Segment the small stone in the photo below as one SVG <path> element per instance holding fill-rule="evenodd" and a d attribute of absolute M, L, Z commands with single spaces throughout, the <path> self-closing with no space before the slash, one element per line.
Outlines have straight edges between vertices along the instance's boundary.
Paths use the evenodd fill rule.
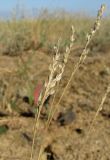
<path fill-rule="evenodd" d="M 61 112 L 58 117 L 57 120 L 57 121 L 61 126 L 68 125 L 73 122 L 74 119 L 75 121 L 75 115 L 73 111 L 69 109 L 70 110 L 68 110 L 64 113 Z"/>

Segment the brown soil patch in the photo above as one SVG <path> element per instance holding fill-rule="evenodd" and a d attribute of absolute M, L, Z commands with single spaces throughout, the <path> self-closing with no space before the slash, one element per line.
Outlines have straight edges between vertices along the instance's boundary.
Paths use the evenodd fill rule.
<path fill-rule="evenodd" d="M 42 142 L 42 138 L 45 134 L 44 148 L 42 156 L 42 160 L 106 160 L 110 160 L 110 97 L 110 93 L 108 96 L 102 110 L 98 116 L 95 124 L 94 125 L 94 130 L 90 134 L 87 141 L 88 130 L 91 122 L 97 110 L 103 96 L 106 90 L 107 86 L 110 82 L 110 53 L 103 54 L 98 53 L 98 54 L 89 56 L 76 74 L 71 83 L 59 106 L 59 112 L 64 112 L 71 107 L 75 115 L 75 118 L 72 123 L 64 126 L 60 126 L 56 121 L 52 121 L 52 123 L 48 131 L 45 131 L 44 128 L 45 120 L 40 119 L 40 126 L 37 135 L 35 143 L 35 149 L 34 160 L 38 159 L 37 158 L 40 145 Z M 0 125 L 6 125 L 9 127 L 6 133 L 0 135 L 0 160 L 28 160 L 30 155 L 32 141 L 34 118 L 32 117 L 25 117 L 20 114 L 27 111 L 32 107 L 23 101 L 21 97 L 25 95 L 26 97 L 27 91 L 27 87 L 30 82 L 34 84 L 40 83 L 47 79 L 48 73 L 49 75 L 48 67 L 51 62 L 52 56 L 41 52 L 36 52 L 33 56 L 31 52 L 29 55 L 24 54 L 21 58 L 17 57 L 12 58 L 7 56 L 0 56 Z M 61 84 L 61 89 L 60 89 L 56 99 L 56 103 L 61 94 L 74 67 L 79 58 L 76 53 L 72 53 L 70 58 L 63 78 Z M 19 90 L 20 96 L 16 101 L 17 105 L 17 108 L 12 109 L 10 105 L 11 100 L 15 99 L 15 98 Z M 28 63 L 26 71 L 22 72 L 25 62 Z M 24 73 L 26 73 L 26 78 Z M 59 114 L 57 112 L 56 116 Z"/>

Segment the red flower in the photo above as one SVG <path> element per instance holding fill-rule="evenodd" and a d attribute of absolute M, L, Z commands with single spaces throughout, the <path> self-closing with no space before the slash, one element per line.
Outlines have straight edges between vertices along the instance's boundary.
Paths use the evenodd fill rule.
<path fill-rule="evenodd" d="M 34 104 L 37 105 L 38 103 L 39 98 L 42 88 L 42 84 L 38 84 L 35 89 L 34 94 Z"/>

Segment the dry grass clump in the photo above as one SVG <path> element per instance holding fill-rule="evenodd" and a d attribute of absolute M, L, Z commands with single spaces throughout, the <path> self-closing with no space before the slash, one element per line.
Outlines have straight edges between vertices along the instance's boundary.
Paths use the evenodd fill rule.
<path fill-rule="evenodd" d="M 49 70 L 50 70 L 50 74 L 48 78 L 48 82 L 45 83 L 44 88 L 44 93 L 41 94 L 40 99 L 39 110 L 37 115 L 36 116 L 35 120 L 34 133 L 32 147 L 30 160 L 34 159 L 33 158 L 34 150 L 35 139 L 38 127 L 39 127 L 39 120 L 41 111 L 44 103 L 47 98 L 55 93 L 56 88 L 60 81 L 62 77 L 68 58 L 68 57 L 73 46 L 74 38 L 74 30 L 72 26 L 72 35 L 70 39 L 70 43 L 69 47 L 66 47 L 66 51 L 63 56 L 63 59 L 61 59 L 61 55 L 59 51 L 59 45 L 54 47 L 55 51 L 55 56 L 53 59 L 52 65 L 50 65 Z M 81 65 L 82 65 L 86 58 L 88 54 L 88 47 L 97 30 L 98 30 L 100 26 L 101 20 L 105 8 L 105 4 L 104 6 L 103 4 L 98 12 L 96 20 L 93 27 L 90 32 L 86 35 L 86 43 L 81 55 L 78 62 L 77 62 L 69 79 L 66 86 L 63 91 L 63 92 L 56 105 L 54 105 L 54 109 L 51 110 L 52 113 L 48 119 L 46 125 L 46 129 L 48 129 L 50 123 L 54 115 L 54 114 L 58 108 L 58 106 L 64 95 L 71 81 Z M 105 95 L 102 100 L 101 104 L 93 120 L 93 122 L 91 125 L 92 127 L 95 120 L 96 120 L 96 116 L 97 116 L 99 112 L 102 107 L 106 97 L 109 92 L 110 88 L 109 86 Z M 38 160 L 40 160 L 43 149 L 43 144 L 42 142 L 40 149 L 39 153 Z M 44 137 L 45 139 L 45 134 Z M 54 102 L 54 99 L 53 100 Z M 52 103 L 53 105 L 53 102 Z"/>
<path fill-rule="evenodd" d="M 29 47 L 30 49 L 30 46 L 32 42 L 32 41 L 29 42 L 29 38 L 31 40 L 31 30 L 28 25 L 26 21 L 17 21 L 12 20 L 8 22 L 7 21 L 5 22 L 0 22 L 2 25 L 0 35 L 0 50 L 3 55 L 12 55 L 10 56 L 20 55 L 23 51 L 28 50 Z M 3 27 L 5 28 L 2 28 Z"/>
<path fill-rule="evenodd" d="M 57 37 L 62 37 L 62 39 L 60 44 L 60 48 L 64 51 L 64 49 L 69 43 L 68 37 L 70 34 L 70 30 L 68 30 L 68 26 L 73 24 L 76 29 L 76 36 L 77 38 L 75 42 L 79 47 L 79 48 L 84 45 L 84 41 L 86 34 L 89 30 L 90 26 L 92 25 L 94 21 L 94 17 L 84 16 L 79 15 L 75 15 L 68 13 L 59 11 L 54 13 L 49 13 L 49 11 L 47 11 L 47 15 L 44 10 L 42 11 L 37 18 L 35 18 L 31 19 L 26 17 L 19 19 L 16 18 L 18 17 L 11 18 L 10 20 L 6 21 L 0 20 L 0 50 L 1 54 L 5 54 L 13 56 L 22 54 L 22 52 L 29 50 L 35 50 L 40 49 L 44 50 L 49 53 L 49 52 L 53 50 L 53 46 L 55 45 L 57 41 Z M 105 17 L 103 21 L 103 27 L 101 27 L 101 32 L 98 32 L 96 37 L 95 37 L 90 45 L 91 50 L 95 52 L 100 51 L 106 51 L 109 49 L 110 43 L 109 44 L 110 38 L 109 34 L 110 23 L 109 18 Z"/>

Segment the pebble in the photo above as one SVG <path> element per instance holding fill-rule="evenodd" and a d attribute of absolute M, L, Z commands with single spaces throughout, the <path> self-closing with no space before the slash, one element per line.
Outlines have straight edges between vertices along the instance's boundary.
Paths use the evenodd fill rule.
<path fill-rule="evenodd" d="M 70 109 L 68 110 L 64 113 L 61 112 L 57 118 L 57 122 L 61 125 L 60 126 L 68 125 L 74 121 L 75 119 L 75 113 L 71 110 Z"/>

